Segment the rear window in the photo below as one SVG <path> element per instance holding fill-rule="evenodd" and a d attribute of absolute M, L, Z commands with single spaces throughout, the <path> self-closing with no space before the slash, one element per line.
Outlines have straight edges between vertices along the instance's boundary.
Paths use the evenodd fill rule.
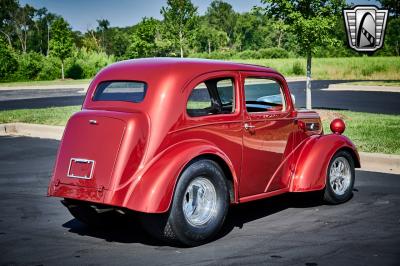
<path fill-rule="evenodd" d="M 124 101 L 136 103 L 142 102 L 144 98 L 146 93 L 147 87 L 146 83 L 142 82 L 132 81 L 109 81 L 105 82 L 101 82 L 98 86 L 96 90 L 95 94 L 93 98 L 94 101 Z"/>

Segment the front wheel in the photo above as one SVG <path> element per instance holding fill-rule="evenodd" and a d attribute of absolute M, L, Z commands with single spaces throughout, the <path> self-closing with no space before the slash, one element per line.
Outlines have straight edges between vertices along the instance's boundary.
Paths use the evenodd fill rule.
<path fill-rule="evenodd" d="M 212 160 L 202 159 L 194 162 L 187 167 L 181 175 L 177 184 L 169 213 L 165 215 L 145 215 L 143 218 L 143 224 L 149 233 L 168 242 L 179 243 L 189 246 L 194 246 L 202 244 L 211 239 L 220 229 L 226 217 L 229 205 L 229 194 L 224 173 L 218 164 Z"/>
<path fill-rule="evenodd" d="M 327 174 L 326 187 L 324 193 L 324 200 L 331 204 L 337 204 L 345 202 L 351 198 L 354 185 L 355 175 L 355 169 L 353 157 L 348 152 L 344 151 L 338 151 L 333 157 L 330 162 L 328 167 Z"/>

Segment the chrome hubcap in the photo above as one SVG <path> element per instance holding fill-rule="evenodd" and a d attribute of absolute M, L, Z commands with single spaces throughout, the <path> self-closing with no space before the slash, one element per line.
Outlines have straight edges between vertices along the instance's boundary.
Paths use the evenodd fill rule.
<path fill-rule="evenodd" d="M 329 173 L 329 179 L 330 185 L 335 194 L 339 195 L 343 195 L 349 187 L 350 185 L 351 178 L 351 174 L 350 165 L 347 159 L 343 157 L 337 157 L 331 165 Z"/>
<path fill-rule="evenodd" d="M 202 177 L 197 177 L 188 186 L 184 195 L 183 202 L 183 212 L 186 219 L 190 224 L 194 226 L 198 226 L 203 225 L 208 222 L 216 211 L 216 207 L 217 197 L 214 185 L 207 179 Z"/>

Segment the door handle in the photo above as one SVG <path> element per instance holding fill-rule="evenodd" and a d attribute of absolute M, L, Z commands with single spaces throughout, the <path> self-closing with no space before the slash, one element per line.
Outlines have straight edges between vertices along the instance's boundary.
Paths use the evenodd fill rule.
<path fill-rule="evenodd" d="M 249 130 L 255 128 L 255 126 L 253 125 L 251 125 L 247 123 L 244 124 L 244 129 L 247 130 Z"/>

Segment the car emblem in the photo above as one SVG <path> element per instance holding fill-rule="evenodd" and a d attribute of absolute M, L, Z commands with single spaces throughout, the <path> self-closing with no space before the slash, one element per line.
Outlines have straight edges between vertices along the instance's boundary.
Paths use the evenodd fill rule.
<path fill-rule="evenodd" d="M 343 9 L 343 14 L 347 33 L 348 43 L 351 48 L 357 51 L 364 52 L 372 52 L 377 50 L 383 46 L 384 36 L 388 14 L 388 10 L 379 9 L 375 6 L 357 6 L 352 9 Z"/>

